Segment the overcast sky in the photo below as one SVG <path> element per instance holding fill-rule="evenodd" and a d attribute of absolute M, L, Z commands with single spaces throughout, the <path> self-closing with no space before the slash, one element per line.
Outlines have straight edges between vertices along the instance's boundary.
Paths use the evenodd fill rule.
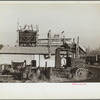
<path fill-rule="evenodd" d="M 27 3 L 4 3 L 0 2 L 0 44 L 8 45 L 14 45 L 16 44 L 17 36 L 17 21 L 19 18 L 19 23 L 22 27 L 25 24 L 33 24 L 33 26 L 39 25 L 39 31 L 40 37 L 46 37 L 48 31 L 51 29 L 52 34 L 58 34 L 62 32 L 62 31 L 66 31 L 65 32 L 66 37 L 73 37 L 77 38 L 78 35 L 80 38 L 80 44 L 86 47 L 96 48 L 100 46 L 100 3 L 82 3 L 78 2 L 74 3 L 52 3 L 33 3 L 35 2 Z"/>

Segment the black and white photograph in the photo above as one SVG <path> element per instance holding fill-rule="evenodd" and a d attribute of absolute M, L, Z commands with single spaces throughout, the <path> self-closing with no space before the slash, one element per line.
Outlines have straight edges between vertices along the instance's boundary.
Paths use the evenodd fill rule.
<path fill-rule="evenodd" d="M 76 2 L 77 3 L 69 2 L 26 2 L 28 3 L 22 2 L 0 2 L 0 83 L 60 83 L 91 82 L 100 82 L 100 3 L 90 3 L 84 2 L 86 3 Z"/>

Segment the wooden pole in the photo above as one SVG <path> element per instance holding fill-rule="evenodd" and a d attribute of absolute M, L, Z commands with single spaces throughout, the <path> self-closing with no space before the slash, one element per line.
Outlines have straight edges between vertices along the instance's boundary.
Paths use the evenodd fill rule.
<path fill-rule="evenodd" d="M 40 54 L 39 56 L 39 68 L 40 66 Z"/>
<path fill-rule="evenodd" d="M 17 21 L 17 47 L 19 47 L 19 18 Z"/>
<path fill-rule="evenodd" d="M 36 26 L 36 44 L 37 46 L 38 38 L 39 28 L 37 24 Z"/>
<path fill-rule="evenodd" d="M 79 58 L 79 37 L 78 35 L 77 40 L 76 51 L 76 57 Z"/>
<path fill-rule="evenodd" d="M 13 60 L 11 60 L 11 68 L 13 68 Z"/>
<path fill-rule="evenodd" d="M 73 44 L 75 44 L 75 38 L 73 38 Z"/>
<path fill-rule="evenodd" d="M 51 56 L 51 30 L 49 30 L 48 35 L 48 52 L 50 58 Z"/>

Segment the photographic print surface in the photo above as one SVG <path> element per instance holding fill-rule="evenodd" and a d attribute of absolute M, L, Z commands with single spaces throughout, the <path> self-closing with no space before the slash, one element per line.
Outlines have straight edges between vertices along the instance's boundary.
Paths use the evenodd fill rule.
<path fill-rule="evenodd" d="M 85 82 L 100 82 L 100 38 L 100 11 L 100 3 L 87 3 L 75 2 L 77 3 L 69 2 L 15 2 L 0 2 L 0 39 L 0 82 L 3 83 L 52 83 Z"/>

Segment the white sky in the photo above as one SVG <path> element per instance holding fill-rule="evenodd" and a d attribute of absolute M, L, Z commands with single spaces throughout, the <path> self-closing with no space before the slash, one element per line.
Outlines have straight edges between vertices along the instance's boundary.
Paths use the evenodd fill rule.
<path fill-rule="evenodd" d="M 17 19 L 19 19 L 19 22 L 21 26 L 25 24 L 33 24 L 33 26 L 39 25 L 39 31 L 40 37 L 46 37 L 48 31 L 49 31 L 50 28 L 52 32 L 52 34 L 57 33 L 55 34 L 60 33 L 63 31 L 65 31 L 66 38 L 67 37 L 73 37 L 77 38 L 78 35 L 80 38 L 80 44 L 86 47 L 88 46 L 92 48 L 96 48 L 100 46 L 100 3 L 82 3 L 78 1 L 79 2 L 73 3 L 69 3 L 65 2 L 59 3 L 58 2 L 54 3 L 55 2 L 49 3 L 47 2 L 45 3 L 44 4 L 42 0 L 42 3 L 37 3 L 33 2 L 29 3 L 30 2 L 24 3 L 25 2 L 13 3 L 4 3 L 0 2 L 0 44 L 8 45 L 15 45 L 17 38 L 17 31 L 16 33 L 17 27 Z"/>

